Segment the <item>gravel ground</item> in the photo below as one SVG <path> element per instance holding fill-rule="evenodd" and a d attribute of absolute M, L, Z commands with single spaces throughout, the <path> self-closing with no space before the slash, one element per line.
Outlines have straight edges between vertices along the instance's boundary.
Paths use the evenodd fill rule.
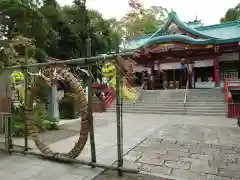
<path fill-rule="evenodd" d="M 117 173 L 118 172 L 112 171 L 106 171 L 104 172 L 93 179 L 94 180 L 171 180 L 169 179 L 153 176 L 141 174 L 136 174 L 124 173 L 124 176 L 123 177 L 119 177 Z"/>

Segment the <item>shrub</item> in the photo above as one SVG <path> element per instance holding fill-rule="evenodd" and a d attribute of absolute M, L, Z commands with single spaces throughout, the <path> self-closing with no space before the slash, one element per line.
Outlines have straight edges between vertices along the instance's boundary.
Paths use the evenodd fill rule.
<path fill-rule="evenodd" d="M 35 116 L 37 119 L 37 125 L 40 131 L 41 132 L 42 132 L 50 130 L 56 130 L 58 129 L 58 125 L 57 120 L 49 116 L 48 111 L 46 110 L 44 105 L 40 104 L 36 104 L 33 109 Z M 21 106 L 12 106 L 12 118 L 13 136 L 23 136 L 24 132 L 24 116 L 23 107 Z"/>
<path fill-rule="evenodd" d="M 65 93 L 64 97 L 63 98 L 59 103 L 60 117 L 63 119 L 73 119 L 78 117 L 79 111 L 79 103 L 78 99 L 79 101 L 78 95 L 77 95 L 74 93 Z"/>

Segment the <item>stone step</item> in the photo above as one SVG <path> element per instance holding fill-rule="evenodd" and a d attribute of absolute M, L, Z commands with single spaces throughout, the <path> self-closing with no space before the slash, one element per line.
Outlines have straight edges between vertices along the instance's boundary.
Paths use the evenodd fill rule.
<path fill-rule="evenodd" d="M 225 98 L 225 97 L 211 96 L 187 96 L 187 99 L 217 99 L 224 100 Z"/>
<path fill-rule="evenodd" d="M 127 103 L 123 102 L 122 104 L 125 106 L 141 106 L 148 107 L 152 106 L 156 107 L 165 106 L 184 106 L 183 102 L 178 103 L 170 102 L 153 102 L 155 103 L 147 102 L 143 102 L 131 103 Z M 188 102 L 184 105 L 186 106 L 190 106 L 189 107 L 193 106 L 206 107 L 206 106 L 209 107 L 218 107 L 222 106 L 227 107 L 227 104 L 223 102 L 205 102 L 201 103 L 197 102 Z M 113 106 L 117 105 L 115 104 L 115 103 L 111 105 Z"/>
<path fill-rule="evenodd" d="M 162 93 L 141 93 L 141 95 L 146 96 L 183 96 L 186 94 L 184 93 L 168 93 L 170 94 Z"/>
<path fill-rule="evenodd" d="M 227 105 L 225 102 L 225 97 L 223 93 L 219 90 L 189 90 L 187 97 L 187 101 L 184 108 L 183 100 L 184 100 L 185 91 L 179 90 L 181 91 L 173 90 L 167 90 L 163 91 L 143 91 L 141 98 L 141 101 L 136 101 L 134 104 L 134 101 L 123 101 L 123 112 L 135 113 L 156 114 L 170 114 L 195 115 L 200 116 L 204 115 L 215 116 L 227 116 Z M 116 111 L 116 107 L 115 103 L 106 111 L 114 112 Z"/>
<path fill-rule="evenodd" d="M 164 93 L 168 94 L 173 93 L 185 93 L 186 89 L 167 89 L 165 90 L 144 90 L 141 92 L 146 93 Z M 217 92 L 223 92 L 223 89 L 188 89 L 188 92 L 193 92 L 202 93 Z"/>
<path fill-rule="evenodd" d="M 187 93 L 188 96 L 213 96 L 211 95 L 216 96 L 225 96 L 225 94 L 221 93 L 205 93 L 207 94 L 203 93 L 205 94 L 201 93 Z"/>
<path fill-rule="evenodd" d="M 223 102 L 226 100 L 222 98 L 209 98 L 211 97 L 207 98 L 200 98 L 202 97 L 195 98 L 187 97 L 187 101 L 216 101 Z"/>
<path fill-rule="evenodd" d="M 222 96 L 226 94 L 218 92 L 208 93 L 196 93 L 188 92 L 187 95 L 204 95 L 202 96 L 209 95 L 218 95 Z"/>
<path fill-rule="evenodd" d="M 184 105 L 183 101 L 179 102 L 175 102 L 173 101 L 171 102 L 167 101 L 163 101 L 147 102 L 141 101 L 143 102 L 135 102 L 137 103 L 131 102 L 123 102 L 122 104 L 125 106 L 149 106 L 147 107 L 154 106 L 158 107 L 161 106 L 184 106 Z M 186 106 L 190 106 L 188 107 L 194 106 L 205 107 L 203 106 L 212 107 L 217 107 L 222 106 L 227 107 L 227 103 L 219 101 L 214 102 L 208 101 L 202 102 L 198 101 L 190 102 L 192 101 L 187 101 L 185 105 Z M 117 103 L 113 103 L 112 106 L 115 106 L 116 104 Z"/>
<path fill-rule="evenodd" d="M 188 112 L 205 112 L 203 113 L 208 112 L 226 112 L 226 108 L 211 109 L 207 109 L 191 108 L 185 108 L 184 110 L 184 107 L 172 108 L 167 107 L 165 108 L 160 108 L 154 107 L 156 108 L 152 107 L 151 108 L 145 107 L 140 107 L 124 108 L 123 106 L 123 111 L 130 110 L 136 111 L 140 112 L 138 111 L 142 111 L 155 112 L 153 111 L 162 112 L 178 112 L 176 111 L 181 112 L 183 111 Z M 110 108 L 107 110 L 114 110 L 115 112 L 116 108 Z"/>
<path fill-rule="evenodd" d="M 172 101 L 174 102 L 162 101 L 157 101 L 155 102 L 136 102 L 134 105 L 134 102 L 123 102 L 123 105 L 131 106 L 135 105 L 139 106 L 143 105 L 141 106 L 174 106 L 172 105 L 179 106 L 184 106 L 183 101 L 179 102 L 176 102 Z M 192 102 L 188 102 L 187 100 L 186 106 L 206 106 L 210 107 L 214 106 L 218 107 L 216 106 L 226 106 L 228 105 L 224 102 L 207 102 L 209 101 L 203 102 L 196 101 Z M 113 106 L 117 105 L 116 104 L 115 101 L 112 105 Z"/>
<path fill-rule="evenodd" d="M 141 98 L 142 102 L 155 102 L 153 101 L 157 102 L 160 101 L 158 102 L 162 101 L 175 102 L 183 102 L 184 98 L 179 99 L 169 98 L 153 98 L 155 99 L 149 98 L 142 98 L 142 100 Z"/>
<path fill-rule="evenodd" d="M 187 94 L 187 97 L 210 97 L 223 98 L 225 97 L 225 95 L 221 95 L 223 94 L 219 95 L 215 94 L 205 95 L 196 94 L 196 95 Z"/>
<path fill-rule="evenodd" d="M 124 106 L 124 104 L 122 108 L 127 109 L 133 109 L 131 108 L 140 109 L 147 109 L 162 110 L 169 109 L 173 110 L 184 109 L 184 106 Z M 213 107 L 209 106 L 200 106 L 202 107 L 197 106 L 191 107 L 193 106 L 185 106 L 185 110 L 205 110 L 209 111 L 210 109 L 210 111 L 215 110 L 221 110 L 226 111 L 226 106 L 216 106 L 218 107 L 211 106 Z M 117 107 L 115 106 L 110 107 L 113 109 L 114 109 Z"/>
<path fill-rule="evenodd" d="M 201 91 L 195 90 L 188 90 L 188 93 L 192 93 L 203 94 L 216 93 L 224 93 L 224 91 L 220 90 L 205 90 Z"/>
<path fill-rule="evenodd" d="M 209 97 L 224 98 L 225 96 L 226 95 L 218 94 L 220 95 L 216 94 L 208 94 L 204 95 L 198 94 L 190 95 L 192 94 L 187 94 L 187 97 Z M 186 96 L 184 95 L 174 96 L 170 95 L 166 96 L 156 95 L 141 95 L 141 97 L 152 98 L 158 97 L 159 98 L 171 98 L 169 97 L 174 98 L 182 98 Z"/>
<path fill-rule="evenodd" d="M 145 98 L 157 98 L 155 97 L 162 98 L 171 98 L 169 97 L 179 99 L 180 98 L 184 98 L 184 95 L 178 96 L 172 96 L 170 95 L 166 96 L 156 95 L 143 95 L 140 97 Z"/>
<path fill-rule="evenodd" d="M 177 100 L 182 100 L 185 98 L 183 97 L 159 97 L 155 96 L 157 97 L 141 97 L 142 100 L 154 100 L 152 101 L 157 100 L 174 100 L 179 101 Z"/>
<path fill-rule="evenodd" d="M 167 99 L 158 100 L 154 99 L 156 100 L 144 100 L 144 99 L 140 102 L 142 103 L 146 103 L 150 104 L 152 103 L 156 104 L 165 103 L 178 103 L 180 104 L 184 102 L 184 99 L 180 100 L 165 100 Z M 197 99 L 187 99 L 187 103 L 220 103 L 224 104 L 225 102 L 226 101 L 219 99 L 221 100 L 217 99 L 203 99 L 205 100 Z"/>
<path fill-rule="evenodd" d="M 203 112 L 205 113 L 201 112 L 181 112 L 177 111 L 173 112 L 175 111 L 170 112 L 162 111 L 150 111 L 152 112 L 146 111 L 137 111 L 129 109 L 130 110 L 123 110 L 123 113 L 131 113 L 148 114 L 158 114 L 175 115 L 184 115 L 201 116 L 219 116 L 224 117 L 222 116 L 226 117 L 227 115 L 227 113 L 225 112 Z M 116 112 L 111 110 L 109 111 L 106 112 Z"/>
<path fill-rule="evenodd" d="M 222 89 L 220 88 L 214 88 L 212 89 L 188 89 L 189 91 L 193 91 L 198 92 L 196 91 L 202 92 L 215 91 L 222 91 Z"/>
<path fill-rule="evenodd" d="M 163 93 L 167 94 L 172 93 L 184 93 L 185 91 L 185 89 L 168 89 L 164 90 L 144 90 L 141 92 L 146 93 Z"/>
<path fill-rule="evenodd" d="M 170 98 L 168 99 L 164 98 L 166 99 L 162 98 L 163 99 L 157 98 L 153 99 L 149 98 L 142 98 L 141 101 L 144 102 L 159 102 L 163 101 L 168 102 L 183 102 L 184 100 L 184 98 L 178 99 Z M 221 102 L 225 102 L 225 99 L 219 98 L 203 98 L 199 97 L 197 98 L 193 98 L 187 97 L 187 101 L 196 101 L 194 102 L 203 101 L 207 101 L 207 102 L 211 101 L 216 102 L 216 101 Z"/>
<path fill-rule="evenodd" d="M 187 102 L 220 102 L 224 103 L 226 101 L 222 99 L 187 99 Z"/>

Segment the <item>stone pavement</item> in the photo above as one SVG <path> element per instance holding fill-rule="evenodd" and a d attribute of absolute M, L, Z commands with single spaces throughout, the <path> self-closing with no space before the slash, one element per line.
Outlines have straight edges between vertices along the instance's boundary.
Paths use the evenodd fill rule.
<path fill-rule="evenodd" d="M 124 114 L 123 125 L 124 123 L 124 145 L 125 163 L 126 166 L 137 167 L 144 173 L 181 178 L 187 177 L 187 173 L 195 179 L 208 177 L 208 179 L 213 179 L 218 176 L 210 176 L 210 174 L 232 177 L 234 173 L 237 174 L 236 166 L 238 166 L 238 153 L 240 153 L 238 147 L 240 133 L 235 121 L 220 117 L 206 117 L 182 116 L 134 114 Z M 98 168 L 94 169 L 85 166 L 64 164 L 51 162 L 30 156 L 13 155 L 10 157 L 0 157 L 0 177 L 5 177 L 1 179 L 36 180 L 43 180 L 47 179 L 58 180 L 86 180 L 91 179 L 98 175 L 103 170 Z M 95 131 L 97 158 L 97 163 L 113 164 L 117 158 L 116 141 L 116 125 L 115 121 L 116 117 L 115 113 L 104 113 L 100 114 L 95 114 Z M 73 136 L 57 142 L 50 145 L 53 150 L 64 152 L 68 151 L 73 145 L 78 136 Z M 90 147 L 89 142 L 78 159 L 90 160 Z M 69 130 L 78 130 L 79 121 L 65 126 Z M 214 170 L 218 170 L 216 174 Z"/>
<path fill-rule="evenodd" d="M 172 180 L 170 179 L 164 178 L 156 176 L 149 175 L 145 174 L 139 174 L 141 173 L 136 174 L 124 173 L 124 176 L 123 177 L 119 177 L 117 174 L 117 172 L 111 171 L 107 171 L 103 173 L 102 173 L 93 179 L 94 180 Z"/>
<path fill-rule="evenodd" d="M 84 180 L 91 179 L 99 174 L 103 170 L 98 168 L 94 169 L 85 166 L 61 164 L 42 160 L 31 156 L 26 156 L 14 155 L 10 157 L 4 157 L 0 162 L 0 177 L 4 177 L 3 179 L 31 180 L 44 180 L 48 179 L 57 180 Z M 110 165 L 114 163 L 117 157 L 116 138 L 116 113 L 95 114 L 95 132 L 96 144 L 97 162 L 106 164 Z M 146 122 L 146 117 L 141 119 L 135 118 L 131 115 L 124 118 L 124 153 L 128 152 L 131 149 L 137 144 L 147 137 L 157 129 L 161 123 L 157 122 L 157 118 L 153 118 L 152 123 Z M 77 140 L 78 136 L 72 136 L 72 137 L 59 141 L 50 145 L 52 149 L 58 151 L 62 152 L 66 152 L 72 147 L 76 140 Z M 90 160 L 90 146 L 88 142 L 82 153 L 79 157 L 79 159 Z M 79 121 L 68 127 L 69 130 L 79 130 L 79 125 L 77 127 L 76 124 L 81 124 Z M 18 141 L 18 146 L 21 142 L 23 146 L 23 142 Z M 33 151 L 37 151 L 34 147 Z"/>
<path fill-rule="evenodd" d="M 134 148 L 124 157 L 125 163 L 131 167 L 137 167 L 144 173 L 173 178 L 191 179 L 193 180 L 197 179 L 206 180 L 208 179 L 213 180 L 240 180 L 240 127 L 214 127 L 194 125 L 184 125 L 178 124 L 176 125 L 164 125 L 145 140 Z"/>

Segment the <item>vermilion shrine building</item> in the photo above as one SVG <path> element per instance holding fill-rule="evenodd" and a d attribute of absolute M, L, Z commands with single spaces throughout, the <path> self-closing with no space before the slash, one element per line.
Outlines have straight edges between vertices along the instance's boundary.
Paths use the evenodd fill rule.
<path fill-rule="evenodd" d="M 240 62 L 240 20 L 215 25 L 205 26 L 200 21 L 196 20 L 192 22 L 184 23 L 178 18 L 175 12 L 171 12 L 167 20 L 163 26 L 158 29 L 155 33 L 139 37 L 128 42 L 125 46 L 125 51 L 136 51 L 134 58 L 136 65 L 133 70 L 134 76 L 138 79 L 132 83 L 137 84 L 141 84 L 146 81 L 148 82 L 147 89 L 153 89 L 178 88 L 185 88 L 188 80 L 189 84 L 189 88 L 208 88 L 223 87 L 224 79 L 227 78 L 239 78 Z"/>

